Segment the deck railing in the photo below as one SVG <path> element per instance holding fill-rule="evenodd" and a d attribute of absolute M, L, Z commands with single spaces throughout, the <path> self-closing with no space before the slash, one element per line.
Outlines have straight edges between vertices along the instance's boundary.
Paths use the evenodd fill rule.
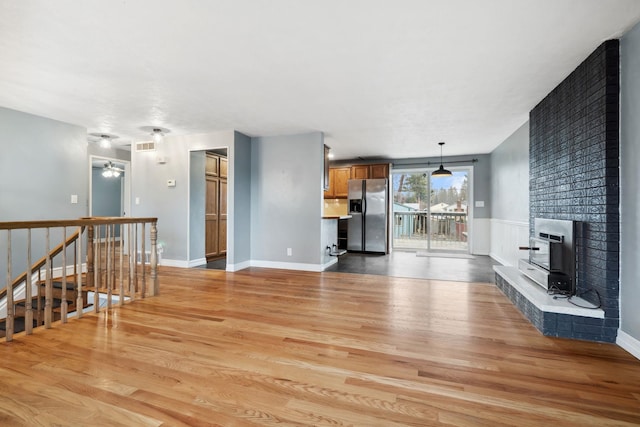
<path fill-rule="evenodd" d="M 70 314 L 79 317 L 93 305 L 93 312 L 99 312 L 104 305 L 108 310 L 116 301 L 120 306 L 129 301 L 159 294 L 157 270 L 157 218 L 91 217 L 71 220 L 0 222 L 0 253 L 4 252 L 6 283 L 0 279 L 0 314 L 0 323 L 4 322 L 5 341 L 11 341 L 16 330 L 15 325 L 16 318 L 24 319 L 24 334 L 32 334 L 33 327 L 43 326 L 49 329 L 53 321 L 58 320 L 65 324 Z M 32 264 L 33 253 L 43 253 L 42 257 Z M 51 250 L 52 241 L 61 242 Z M 146 250 L 147 237 L 150 244 L 150 251 Z M 15 278 L 14 271 L 21 271 Z"/>
<path fill-rule="evenodd" d="M 404 246 L 411 246 L 411 242 L 417 242 L 430 240 L 433 245 L 440 246 L 451 249 L 466 249 L 467 245 L 467 212 L 450 212 L 402 211 L 395 211 L 393 221 L 393 234 L 394 242 L 402 241 Z"/>

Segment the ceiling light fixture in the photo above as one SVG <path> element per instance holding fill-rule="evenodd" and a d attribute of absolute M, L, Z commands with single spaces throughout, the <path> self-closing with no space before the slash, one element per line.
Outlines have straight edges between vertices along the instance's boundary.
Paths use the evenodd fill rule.
<path fill-rule="evenodd" d="M 149 133 L 152 137 L 154 142 L 157 144 L 161 143 L 166 135 L 166 134 L 171 133 L 169 129 L 158 126 L 144 126 L 139 129 Z"/>
<path fill-rule="evenodd" d="M 108 178 L 114 177 L 115 178 L 119 177 L 123 171 L 124 170 L 116 166 L 110 161 L 106 162 L 108 163 L 105 163 L 103 168 L 102 175 L 103 177 Z"/>
<path fill-rule="evenodd" d="M 105 133 L 90 133 L 91 138 L 90 141 L 98 144 L 100 148 L 107 149 L 112 148 L 112 141 L 119 138 L 117 135 Z"/>
<path fill-rule="evenodd" d="M 437 143 L 439 144 L 441 149 L 440 160 L 440 165 L 438 169 L 434 171 L 431 175 L 434 177 L 445 177 L 452 176 L 452 172 L 446 169 L 444 169 L 442 159 L 442 153 L 443 145 L 446 143 L 442 142 Z"/>

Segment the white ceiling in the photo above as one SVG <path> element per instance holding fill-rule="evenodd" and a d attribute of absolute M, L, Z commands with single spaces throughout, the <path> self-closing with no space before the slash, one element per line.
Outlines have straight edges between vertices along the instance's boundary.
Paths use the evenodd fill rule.
<path fill-rule="evenodd" d="M 172 136 L 235 129 L 252 137 L 322 131 L 337 158 L 370 157 L 418 157 L 439 155 L 438 141 L 446 141 L 445 155 L 489 153 L 528 119 L 528 112 L 604 40 L 618 37 L 640 20 L 639 0 L 214 0 L 0 0 L 0 106 L 40 115 L 86 127 L 88 132 L 107 132 L 121 136 L 121 143 L 150 139 L 139 127 L 152 125 L 170 128 Z"/>

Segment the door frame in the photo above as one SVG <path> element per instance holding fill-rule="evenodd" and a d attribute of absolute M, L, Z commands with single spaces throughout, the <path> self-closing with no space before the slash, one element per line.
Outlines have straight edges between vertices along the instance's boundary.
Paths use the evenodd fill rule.
<path fill-rule="evenodd" d="M 455 251 L 462 253 L 471 254 L 472 252 L 474 231 L 473 233 L 474 214 L 473 212 L 474 202 L 473 183 L 474 165 L 463 165 L 461 166 L 447 166 L 447 168 L 453 172 L 466 170 L 468 173 L 467 177 L 468 181 L 468 185 L 467 194 L 468 198 L 467 203 L 467 251 Z M 391 178 L 393 182 L 394 175 L 398 175 L 403 173 L 408 174 L 414 174 L 425 173 L 428 175 L 427 188 L 429 195 L 431 188 L 431 173 L 438 168 L 432 167 L 426 165 L 422 167 L 400 168 L 394 168 L 391 172 Z M 391 222 L 391 228 L 394 225 L 394 213 L 393 209 L 394 199 L 394 187 L 392 181 L 391 188 L 391 194 L 390 198 L 391 208 L 391 213 L 390 218 Z M 391 239 L 391 248 L 395 250 L 402 250 L 395 247 L 393 243 L 393 228 L 390 229 Z M 446 250 L 429 248 L 428 251 L 433 252 L 447 252 Z M 428 206 L 430 210 L 431 204 L 429 197 Z M 431 247 L 429 242 L 428 247 Z"/>
<path fill-rule="evenodd" d="M 131 207 L 131 161 L 106 156 L 96 155 L 90 155 L 89 158 L 88 170 L 89 180 L 89 191 L 88 210 L 89 216 L 93 215 L 92 209 L 93 201 L 93 178 L 92 174 L 93 166 L 93 162 L 101 160 L 115 162 L 124 164 L 124 172 L 121 197 L 122 203 L 121 217 L 130 217 Z"/>
<path fill-rule="evenodd" d="M 192 225 L 191 220 L 191 212 L 194 195 L 193 196 L 191 188 L 192 180 L 192 176 L 191 172 L 192 168 L 191 159 L 191 154 L 194 152 L 199 152 L 206 153 L 207 151 L 220 150 L 226 150 L 227 159 L 231 163 L 230 156 L 230 146 L 212 146 L 214 147 L 192 148 L 188 149 L 187 164 L 188 184 L 187 223 L 187 255 L 189 267 L 194 267 L 206 263 L 206 251 L 204 245 L 202 249 L 202 257 L 192 261 L 191 240 Z M 225 257 L 228 266 L 229 229 L 229 221 L 227 221 L 227 256 Z M 227 189 L 227 209 L 229 209 L 229 192 Z M 204 169 L 201 179 L 205 179 Z M 202 222 L 204 228 L 205 219 L 203 216 Z M 230 179 L 228 176 L 227 183 L 229 183 Z M 203 198 L 207 195 L 203 194 Z M 231 168 L 230 163 L 229 168 Z"/>

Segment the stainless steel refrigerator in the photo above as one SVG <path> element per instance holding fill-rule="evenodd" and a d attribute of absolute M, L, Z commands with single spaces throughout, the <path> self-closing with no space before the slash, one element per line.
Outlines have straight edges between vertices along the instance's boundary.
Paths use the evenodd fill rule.
<path fill-rule="evenodd" d="M 348 230 L 347 249 L 352 251 L 387 253 L 387 228 L 388 224 L 387 215 L 388 202 L 387 179 L 369 179 L 365 180 L 355 179 L 348 182 L 349 213 L 352 217 L 349 221 Z"/>

